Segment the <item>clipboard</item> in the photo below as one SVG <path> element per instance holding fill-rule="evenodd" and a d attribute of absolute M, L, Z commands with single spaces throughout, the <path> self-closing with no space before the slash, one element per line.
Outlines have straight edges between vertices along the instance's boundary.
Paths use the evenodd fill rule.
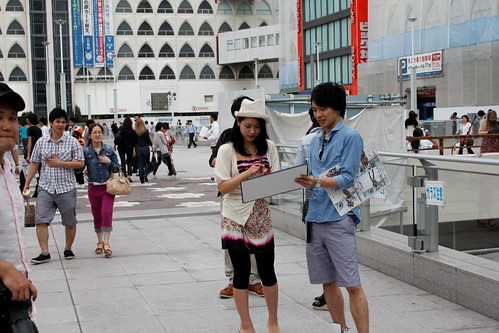
<path fill-rule="evenodd" d="M 299 177 L 302 174 L 308 174 L 308 168 L 307 164 L 300 165 L 288 168 L 247 180 L 241 182 L 241 186 L 242 202 L 245 203 L 259 199 L 303 188 L 302 186 L 294 182 L 294 179 Z"/>

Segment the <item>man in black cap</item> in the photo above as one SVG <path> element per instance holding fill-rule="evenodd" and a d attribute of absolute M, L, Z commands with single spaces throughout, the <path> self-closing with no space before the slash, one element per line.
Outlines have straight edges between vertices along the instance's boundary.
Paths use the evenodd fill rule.
<path fill-rule="evenodd" d="M 0 83 L 0 199 L 2 203 L 0 208 L 0 297 L 2 301 L 0 307 L 0 332 L 14 332 L 19 325 L 30 328 L 22 332 L 38 332 L 34 323 L 30 320 L 29 315 L 32 306 L 31 299 L 35 300 L 37 296 L 37 290 L 28 278 L 28 267 L 23 239 L 24 225 L 24 210 L 23 199 L 13 174 L 8 171 L 10 168 L 8 159 L 4 159 L 4 154 L 13 149 L 19 138 L 19 129 L 17 113 L 25 109 L 25 104 L 21 96 L 14 92 L 5 83 Z"/>

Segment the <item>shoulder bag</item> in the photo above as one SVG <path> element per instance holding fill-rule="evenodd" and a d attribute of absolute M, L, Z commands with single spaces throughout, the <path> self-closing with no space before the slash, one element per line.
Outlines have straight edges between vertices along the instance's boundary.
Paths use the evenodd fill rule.
<path fill-rule="evenodd" d="M 106 190 L 108 194 L 115 195 L 128 195 L 131 191 L 131 187 L 129 179 L 125 176 L 120 167 L 117 175 L 112 172 L 110 173 L 110 177 L 106 183 Z"/>

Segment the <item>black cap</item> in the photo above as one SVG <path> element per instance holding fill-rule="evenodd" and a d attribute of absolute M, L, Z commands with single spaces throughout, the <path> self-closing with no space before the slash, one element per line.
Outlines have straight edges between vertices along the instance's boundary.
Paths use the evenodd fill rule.
<path fill-rule="evenodd" d="M 0 82 L 0 102 L 4 102 L 10 105 L 14 108 L 15 111 L 21 111 L 25 109 L 25 103 L 22 97 L 17 93 L 12 90 L 7 84 L 3 83 Z"/>

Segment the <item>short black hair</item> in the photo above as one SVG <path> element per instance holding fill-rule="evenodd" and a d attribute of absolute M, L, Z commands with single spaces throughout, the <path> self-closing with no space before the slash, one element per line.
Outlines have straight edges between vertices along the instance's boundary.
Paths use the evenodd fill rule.
<path fill-rule="evenodd" d="M 31 112 L 29 114 L 28 112 L 27 118 L 32 125 L 37 125 L 39 121 L 37 115 Z"/>
<path fill-rule="evenodd" d="M 163 124 L 162 122 L 158 122 L 155 126 L 155 130 L 156 132 L 160 131 L 163 125 Z"/>
<path fill-rule="evenodd" d="M 53 108 L 49 115 L 49 119 L 50 123 L 53 123 L 56 119 L 60 118 L 64 118 L 64 119 L 67 123 L 67 115 L 66 111 L 61 108 Z M 40 122 L 42 122 L 42 118 L 40 118 Z M 43 119 L 45 119 L 44 117 Z"/>
<path fill-rule="evenodd" d="M 484 110 L 479 110 L 477 114 L 479 115 L 477 116 L 485 116 L 485 114 Z"/>
<path fill-rule="evenodd" d="M 317 85 L 312 91 L 310 101 L 322 107 L 330 107 L 334 110 L 339 112 L 341 118 L 344 118 L 346 110 L 346 93 L 344 87 L 337 83 L 327 82 Z"/>
<path fill-rule="evenodd" d="M 77 123 L 77 119 L 74 117 L 72 117 L 68 120 L 71 122 Z"/>
<path fill-rule="evenodd" d="M 241 107 L 242 101 L 246 99 L 247 99 L 251 101 L 255 101 L 253 99 L 247 96 L 240 96 L 234 100 L 231 107 L 231 113 L 234 118 L 235 118 L 235 112 L 239 111 Z"/>
<path fill-rule="evenodd" d="M 86 125 L 89 126 L 94 123 L 96 122 L 92 119 L 88 119 L 86 122 Z"/>
<path fill-rule="evenodd" d="M 43 125 L 47 125 L 48 123 L 46 118 L 44 117 L 40 117 L 39 120 L 39 122 L 43 124 Z"/>
<path fill-rule="evenodd" d="M 213 113 L 209 116 L 215 120 L 213 121 L 217 121 L 218 119 L 218 114 L 217 113 Z"/>

